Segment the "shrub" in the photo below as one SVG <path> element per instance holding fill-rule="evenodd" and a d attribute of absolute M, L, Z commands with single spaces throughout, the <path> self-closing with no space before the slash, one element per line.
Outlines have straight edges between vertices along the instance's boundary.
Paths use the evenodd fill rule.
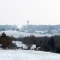
<path fill-rule="evenodd" d="M 9 49 L 17 49 L 17 48 L 16 44 L 12 43 L 9 45 Z"/>

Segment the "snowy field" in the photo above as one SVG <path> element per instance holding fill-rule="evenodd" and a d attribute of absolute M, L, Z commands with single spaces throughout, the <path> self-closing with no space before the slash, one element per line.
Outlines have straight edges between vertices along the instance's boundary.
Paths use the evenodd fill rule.
<path fill-rule="evenodd" d="M 0 31 L 0 35 L 1 34 L 4 32 L 8 35 L 11 36 L 13 36 L 17 38 L 20 37 L 24 37 L 28 36 L 33 35 L 37 37 L 44 36 L 49 36 L 49 37 L 53 35 L 49 34 L 43 34 L 31 33 L 21 32 L 17 31 L 7 30 L 8 31 Z"/>
<path fill-rule="evenodd" d="M 47 52 L 36 51 L 28 50 L 30 51 L 26 50 L 0 50 L 0 60 L 60 60 L 60 54 L 56 54 Z"/>
<path fill-rule="evenodd" d="M 20 49 L 16 50 L 1 50 L 0 48 L 0 60 L 60 60 L 60 54 L 53 53 L 47 52 L 38 51 L 30 50 L 18 50 Z M 30 33 L 20 32 L 16 31 L 0 31 L 0 35 L 1 34 L 4 32 L 8 35 L 11 36 L 13 36 L 17 38 L 17 37 L 21 37 L 33 35 L 38 36 L 52 36 L 50 35 L 43 35 L 32 33 L 34 34 Z M 23 47 L 22 42 L 13 42 L 17 44 L 17 46 L 21 47 L 22 45 Z M 25 45 L 24 44 L 24 46 L 25 46 Z"/>

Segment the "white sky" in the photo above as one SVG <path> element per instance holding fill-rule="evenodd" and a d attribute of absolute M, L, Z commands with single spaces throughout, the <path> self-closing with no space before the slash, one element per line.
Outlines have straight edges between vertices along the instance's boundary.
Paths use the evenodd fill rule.
<path fill-rule="evenodd" d="M 60 0 L 0 0 L 0 24 L 13 24 L 14 25 L 15 24 L 19 26 L 17 27 L 22 27 L 20 26 L 25 25 L 27 20 L 31 21 L 30 22 L 30 24 L 60 24 Z"/>

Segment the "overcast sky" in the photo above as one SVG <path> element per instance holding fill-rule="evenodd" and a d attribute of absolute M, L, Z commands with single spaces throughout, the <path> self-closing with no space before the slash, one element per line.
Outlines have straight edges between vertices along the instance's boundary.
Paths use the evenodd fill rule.
<path fill-rule="evenodd" d="M 14 24 L 12 25 L 16 24 L 19 28 L 20 27 L 23 25 L 25 25 L 27 20 L 30 21 L 30 24 L 39 24 L 37 25 L 44 24 L 60 24 L 60 0 L 0 0 L 0 24 L 12 24 L 10 25 Z"/>

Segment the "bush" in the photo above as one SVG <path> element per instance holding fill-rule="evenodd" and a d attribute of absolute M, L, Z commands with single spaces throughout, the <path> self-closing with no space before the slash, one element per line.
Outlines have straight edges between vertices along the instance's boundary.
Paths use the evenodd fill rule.
<path fill-rule="evenodd" d="M 27 44 L 27 50 L 30 50 L 32 46 L 32 44 Z"/>
<path fill-rule="evenodd" d="M 12 43 L 9 45 L 9 49 L 17 49 L 17 48 L 16 44 Z"/>

